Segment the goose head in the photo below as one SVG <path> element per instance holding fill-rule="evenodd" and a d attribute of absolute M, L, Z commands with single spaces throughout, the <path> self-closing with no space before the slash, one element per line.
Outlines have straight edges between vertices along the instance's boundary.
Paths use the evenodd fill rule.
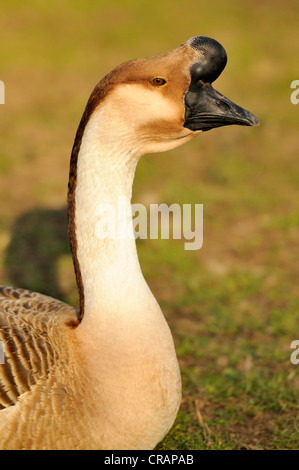
<path fill-rule="evenodd" d="M 159 56 L 125 62 L 114 69 L 97 85 L 90 98 L 89 107 L 101 109 L 100 124 L 103 131 L 106 127 L 106 138 L 111 141 L 127 143 L 140 154 L 159 152 L 171 149 L 191 140 L 200 133 L 218 127 L 235 124 L 245 126 L 258 125 L 258 120 L 254 115 L 231 101 L 213 88 L 212 84 L 222 72 L 227 62 L 226 51 L 220 43 L 208 37 L 201 36 L 190 39 L 172 51 Z"/>

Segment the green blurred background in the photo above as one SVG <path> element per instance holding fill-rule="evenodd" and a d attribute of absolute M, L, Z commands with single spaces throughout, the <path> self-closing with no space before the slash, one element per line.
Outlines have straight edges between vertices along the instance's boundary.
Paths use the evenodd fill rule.
<path fill-rule="evenodd" d="M 41 2 L 12 0 L 1 3 L 0 30 L 0 78 L 6 85 L 6 104 L 0 106 L 0 283 L 41 291 L 77 306 L 78 301 L 67 237 L 65 208 L 69 159 L 76 128 L 91 90 L 98 80 L 116 65 L 126 60 L 160 54 L 176 47 L 190 37 L 202 34 L 217 39 L 228 51 L 228 65 L 214 87 L 259 117 L 261 124 L 259 128 L 226 127 L 206 133 L 187 145 L 167 153 L 143 157 L 137 169 L 134 190 L 134 203 L 202 203 L 204 207 L 204 244 L 200 251 L 184 251 L 184 241 L 144 240 L 137 244 L 144 275 L 159 302 L 172 329 L 183 376 L 183 403 L 173 428 L 158 448 L 165 449 L 294 449 L 299 447 L 299 366 L 290 363 L 290 343 L 299 337 L 299 293 L 298 284 L 299 262 L 299 136 L 299 105 L 290 104 L 291 82 L 299 78 L 299 2 L 290 0 L 239 1 L 165 0 L 160 2 L 130 0 L 106 1 L 84 0 Z"/>

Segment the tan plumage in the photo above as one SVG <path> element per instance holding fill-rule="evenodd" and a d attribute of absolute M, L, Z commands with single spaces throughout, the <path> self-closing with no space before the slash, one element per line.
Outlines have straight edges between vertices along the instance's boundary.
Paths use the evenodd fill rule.
<path fill-rule="evenodd" d="M 201 131 L 229 124 L 254 125 L 258 122 L 252 114 L 235 105 L 212 88 L 211 84 L 223 70 L 226 62 L 226 53 L 220 44 L 210 38 L 198 37 L 187 41 L 176 49 L 161 56 L 127 62 L 116 68 L 98 83 L 91 95 L 78 128 L 71 156 L 68 199 L 69 236 L 80 299 L 80 312 L 57 300 L 25 290 L 6 287 L 0 287 L 0 339 L 4 347 L 5 361 L 0 367 L 0 449 L 153 449 L 172 426 L 180 404 L 181 394 L 180 374 L 171 334 L 160 308 L 143 278 L 138 259 L 131 220 L 127 237 L 99 237 L 95 229 L 101 217 L 100 205 L 107 202 L 117 215 L 130 214 L 133 178 L 138 159 L 145 153 L 161 152 L 178 146 L 195 138 Z M 119 197 L 125 203 L 119 210 Z"/>
<path fill-rule="evenodd" d="M 57 334 L 61 335 L 61 327 L 59 323 L 65 324 L 70 319 L 77 319 L 75 310 L 58 301 L 42 295 L 25 290 L 6 287 L 0 287 L 0 339 L 6 345 L 5 352 L 5 363 L 1 365 L 0 387 L 0 409 L 16 404 L 22 394 L 29 391 L 39 380 L 46 378 L 53 369 L 57 358 L 56 346 L 53 340 Z M 52 333 L 58 326 L 58 331 L 53 337 Z"/>
<path fill-rule="evenodd" d="M 70 382 L 71 375 L 68 369 L 71 365 L 69 356 L 68 339 L 67 332 L 71 329 L 65 325 L 70 322 L 76 321 L 77 315 L 75 309 L 59 301 L 43 295 L 25 290 L 6 287 L 0 287 L 0 339 L 5 345 L 5 363 L 0 365 L 0 422 L 1 448 L 12 449 L 20 447 L 20 436 L 22 436 L 21 448 L 43 448 L 44 435 L 57 432 L 57 428 L 50 429 L 55 423 L 55 416 L 62 417 L 66 404 L 65 395 L 77 385 Z M 51 420 L 47 415 L 46 410 L 51 411 Z M 65 443 L 67 447 L 71 445 L 70 441 Z M 35 442 L 32 441 L 32 435 L 35 435 Z"/>

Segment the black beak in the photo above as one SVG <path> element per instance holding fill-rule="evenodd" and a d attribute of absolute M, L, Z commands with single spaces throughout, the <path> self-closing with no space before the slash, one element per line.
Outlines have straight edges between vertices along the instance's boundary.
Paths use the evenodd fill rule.
<path fill-rule="evenodd" d="M 255 126 L 259 124 L 259 122 L 255 115 L 239 106 L 231 101 L 213 88 L 211 84 L 204 84 L 195 91 L 188 91 L 185 97 L 185 120 L 184 127 L 194 131 L 200 130 L 205 131 L 218 127 L 229 125 Z"/>
<path fill-rule="evenodd" d="M 229 125 L 256 126 L 259 122 L 255 115 L 234 103 L 213 88 L 211 84 L 220 74 L 226 65 L 227 57 L 224 48 L 216 41 L 212 39 L 204 37 L 198 37 L 193 39 L 190 46 L 202 52 L 202 59 L 197 63 L 193 65 L 190 71 L 191 75 L 191 81 L 189 89 L 185 96 L 185 118 L 184 127 L 194 131 L 200 130 L 205 131 L 218 127 Z"/>

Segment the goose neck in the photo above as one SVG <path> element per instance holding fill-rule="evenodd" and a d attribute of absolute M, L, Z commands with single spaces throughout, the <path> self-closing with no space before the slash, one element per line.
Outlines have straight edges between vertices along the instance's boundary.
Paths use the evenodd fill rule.
<path fill-rule="evenodd" d="M 94 316 L 94 312 L 100 311 L 102 315 L 120 314 L 130 308 L 130 311 L 137 310 L 140 298 L 144 293 L 147 298 L 152 297 L 142 275 L 137 254 L 131 215 L 131 205 L 132 187 L 136 165 L 139 157 L 138 151 L 134 151 L 127 145 L 125 140 L 115 139 L 100 132 L 98 127 L 91 122 L 87 126 L 83 135 L 77 162 L 77 180 L 75 198 L 75 232 L 77 248 L 76 252 L 84 294 L 84 319 Z"/>

